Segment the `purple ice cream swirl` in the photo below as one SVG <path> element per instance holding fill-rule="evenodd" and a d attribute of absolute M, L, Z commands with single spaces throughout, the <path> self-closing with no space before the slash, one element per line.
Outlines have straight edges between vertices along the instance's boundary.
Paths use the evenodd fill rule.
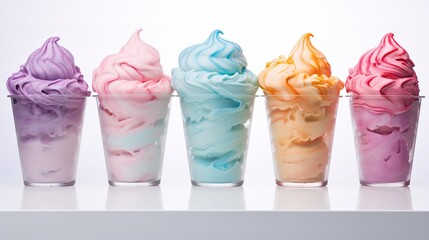
<path fill-rule="evenodd" d="M 79 68 L 75 65 L 73 56 L 69 51 L 58 44 L 59 37 L 50 37 L 43 45 L 43 46 L 32 53 L 25 64 L 21 66 L 20 70 L 7 79 L 7 88 L 11 95 L 21 95 L 31 99 L 37 98 L 37 103 L 44 105 L 55 105 L 65 103 L 60 101 L 66 101 L 66 99 L 57 97 L 60 95 L 65 97 L 78 96 L 89 96 L 88 85 L 84 80 Z"/>
<path fill-rule="evenodd" d="M 21 66 L 19 71 L 13 74 L 8 79 L 6 84 L 9 92 L 11 94 L 15 104 L 20 104 L 19 111 L 15 113 L 15 124 L 29 124 L 28 127 L 22 128 L 24 132 L 21 132 L 20 137 L 46 135 L 50 137 L 61 136 L 66 134 L 68 128 L 78 125 L 82 118 L 82 110 L 84 106 L 85 97 L 90 95 L 88 89 L 88 85 L 84 80 L 79 68 L 75 65 L 73 55 L 63 47 L 57 44 L 59 37 L 50 37 L 43 45 L 43 46 L 32 53 L 25 64 Z"/>

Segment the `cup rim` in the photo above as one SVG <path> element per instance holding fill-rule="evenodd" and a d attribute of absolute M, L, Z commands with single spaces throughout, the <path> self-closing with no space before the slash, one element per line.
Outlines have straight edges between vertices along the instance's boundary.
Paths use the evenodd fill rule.
<path fill-rule="evenodd" d="M 38 94 L 20 95 L 10 95 L 12 94 L 7 95 L 8 98 L 25 99 L 32 98 L 37 97 L 35 98 L 42 97 L 59 98 L 78 99 L 82 99 L 87 98 L 91 96 L 91 94 L 89 91 L 87 94 L 83 95 L 75 95 L 67 94 L 57 95 L 51 94 L 53 95 L 45 94 Z"/>
<path fill-rule="evenodd" d="M 92 94 L 91 97 L 98 98 L 114 99 L 119 98 L 135 98 L 151 96 L 152 97 L 168 97 L 168 98 L 172 97 L 176 97 L 178 95 L 170 94 L 152 94 L 144 93 L 142 94 L 100 94 Z"/>
<path fill-rule="evenodd" d="M 191 93 L 193 94 L 188 94 L 182 95 L 184 94 L 180 94 L 174 95 L 180 98 L 185 97 L 208 97 L 220 97 L 224 98 L 235 97 L 259 97 L 259 95 L 255 94 L 228 94 L 210 93 Z"/>
<path fill-rule="evenodd" d="M 291 97 L 308 98 L 319 98 L 319 97 L 340 98 L 345 97 L 342 95 L 291 95 L 285 95 L 287 94 L 281 95 L 270 95 L 262 94 L 264 95 L 259 95 L 259 97 L 265 97 L 263 98 L 270 97 L 286 97 L 290 98 Z"/>
<path fill-rule="evenodd" d="M 422 99 L 426 97 L 422 95 L 347 95 L 344 97 L 351 98 L 370 98 L 379 99 L 388 98 L 393 99 L 391 98 L 404 99 Z"/>

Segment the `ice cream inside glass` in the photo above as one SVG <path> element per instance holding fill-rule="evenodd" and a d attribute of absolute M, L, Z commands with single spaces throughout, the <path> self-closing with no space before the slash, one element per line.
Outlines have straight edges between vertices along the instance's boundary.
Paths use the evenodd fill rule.
<path fill-rule="evenodd" d="M 74 59 L 70 52 L 58 44 L 59 37 L 52 37 L 47 40 L 42 47 L 31 54 L 25 64 L 6 81 L 11 100 L 24 184 L 30 186 L 69 186 L 75 184 L 77 166 L 79 153 L 80 139 L 82 128 L 86 97 L 90 95 L 87 85 L 79 69 L 74 63 Z"/>
<path fill-rule="evenodd" d="M 99 116 L 109 183 L 115 186 L 149 186 L 158 185 L 161 180 L 162 167 L 170 106 L 171 95 L 173 91 L 170 78 L 164 74 L 160 62 L 160 57 L 158 51 L 141 40 L 139 36 L 141 29 L 138 29 L 122 49 L 118 53 L 107 56 L 93 73 L 93 90 L 98 93 L 97 99 Z"/>
<path fill-rule="evenodd" d="M 276 181 L 278 186 L 301 187 L 314 187 L 325 186 L 328 180 L 329 166 L 333 141 L 337 108 L 340 90 L 345 86 L 338 78 L 331 76 L 331 68 L 324 55 L 311 44 L 310 40 L 311 34 L 307 33 L 300 39 L 288 57 L 282 56 L 267 63 L 266 68 L 259 74 L 259 84 L 264 91 L 271 139 Z"/>
<path fill-rule="evenodd" d="M 355 138 L 356 154 L 358 162 L 360 181 L 361 185 L 372 186 L 397 187 L 408 186 L 410 182 L 419 113 L 422 96 L 420 97 L 417 76 L 413 69 L 414 65 L 408 54 L 393 38 L 393 33 L 385 34 L 379 45 L 364 54 L 355 67 L 351 69 L 346 82 L 346 89 L 350 94 L 350 107 Z"/>
<path fill-rule="evenodd" d="M 224 39 L 220 37 L 221 31 L 215 29 L 205 42 L 187 48 L 179 55 L 179 68 L 173 68 L 172 85 L 179 95 L 180 99 L 187 148 L 188 158 L 192 184 L 199 186 L 238 186 L 243 184 L 248 143 L 254 99 L 258 87 L 257 76 L 247 69 L 247 62 L 239 45 Z"/>

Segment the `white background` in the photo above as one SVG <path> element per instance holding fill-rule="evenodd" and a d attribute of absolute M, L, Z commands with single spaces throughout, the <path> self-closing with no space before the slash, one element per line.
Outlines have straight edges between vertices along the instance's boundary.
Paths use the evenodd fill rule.
<path fill-rule="evenodd" d="M 308 32 L 314 33 L 313 44 L 324 53 L 331 65 L 333 74 L 343 80 L 347 77 L 348 69 L 356 64 L 360 56 L 369 49 L 375 47 L 386 32 L 393 32 L 397 41 L 407 50 L 416 65 L 415 69 L 419 77 L 422 96 L 428 94 L 429 65 L 428 46 L 429 27 L 428 6 L 423 0 L 379 0 L 343 1 L 337 0 L 265 1 L 223 0 L 211 1 L 185 0 L 177 1 L 85 0 L 64 1 L 52 0 L 26 1 L 17 0 L 0 0 L 0 78 L 3 84 L 0 88 L 0 147 L 2 154 L 0 158 L 0 174 L 20 178 L 20 167 L 12 114 L 5 84 L 7 78 L 25 62 L 30 53 L 41 46 L 48 37 L 61 36 L 60 44 L 70 50 L 89 84 L 92 80 L 92 72 L 106 55 L 117 52 L 137 28 L 143 27 L 141 38 L 159 50 L 164 71 L 169 75 L 172 68 L 177 66 L 178 55 L 185 47 L 204 41 L 214 29 L 220 29 L 225 33 L 223 37 L 240 44 L 248 61 L 248 68 L 257 74 L 265 67 L 265 63 L 282 54 L 287 55 L 301 35 Z M 273 168 L 263 99 L 257 99 L 255 107 L 246 174 L 245 185 L 274 184 Z M 342 99 L 339 106 L 335 139 L 331 163 L 330 184 L 349 184 L 357 188 L 358 181 L 353 138 L 347 99 Z M 95 100 L 90 98 L 87 104 L 77 180 L 92 179 L 107 179 Z M 172 106 L 166 149 L 162 184 L 190 184 L 179 104 L 176 98 Z M 423 100 L 416 150 L 412 184 L 429 184 L 429 180 L 426 176 L 429 171 L 428 152 L 428 101 Z"/>

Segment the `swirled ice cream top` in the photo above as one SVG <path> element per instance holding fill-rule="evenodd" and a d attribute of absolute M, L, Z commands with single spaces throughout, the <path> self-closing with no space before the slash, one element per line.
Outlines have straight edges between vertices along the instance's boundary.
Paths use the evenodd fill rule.
<path fill-rule="evenodd" d="M 89 95 L 87 83 L 84 80 L 79 68 L 75 65 L 73 55 L 66 49 L 58 44 L 60 37 L 52 37 L 47 39 L 43 46 L 32 53 L 29 57 L 25 64 L 21 66 L 20 70 L 7 79 L 7 88 L 11 95 L 18 95 L 25 96 L 29 98 L 33 97 L 37 97 L 38 102 L 42 104 L 53 104 L 57 101 L 50 101 L 57 96 L 85 96 Z"/>
<path fill-rule="evenodd" d="M 254 95 L 258 87 L 257 76 L 247 69 L 247 61 L 240 46 L 233 42 L 224 39 L 219 36 L 224 33 L 219 30 L 214 30 L 205 42 L 193 45 L 183 50 L 179 56 L 179 68 L 172 69 L 173 76 L 172 85 L 179 95 L 202 94 L 218 94 L 226 97 L 233 94 Z"/>
<path fill-rule="evenodd" d="M 403 112 L 409 107 L 410 100 L 402 97 L 419 95 L 419 87 L 416 73 L 413 68 L 414 64 L 410 58 L 406 50 L 399 45 L 394 39 L 392 33 L 388 33 L 383 38 L 378 46 L 370 50 L 363 55 L 355 67 L 350 69 L 346 84 L 346 89 L 351 95 L 358 96 L 385 96 L 387 101 L 367 101 L 366 106 L 378 111 Z M 393 96 L 400 96 L 398 99 Z"/>
<path fill-rule="evenodd" d="M 346 84 L 346 89 L 348 93 L 359 95 L 413 95 L 417 96 L 419 93 L 419 89 L 417 77 L 413 68 L 414 64 L 410 58 L 406 50 L 399 45 L 394 39 L 392 33 L 388 33 L 383 38 L 378 46 L 370 50 L 363 55 L 355 67 L 350 69 Z"/>
<path fill-rule="evenodd" d="M 278 58 L 271 61 L 266 64 L 266 68 L 259 73 L 259 84 L 266 95 L 289 96 L 336 96 L 344 86 L 343 82 L 337 78 L 331 75 L 331 67 L 323 53 L 322 53 L 311 44 L 310 37 L 314 36 L 310 32 L 302 36 L 287 58 L 282 55 Z"/>
<path fill-rule="evenodd" d="M 164 74 L 160 61 L 160 56 L 157 50 L 140 39 L 139 34 L 143 29 L 137 29 L 129 40 L 118 53 L 107 56 L 102 62 L 99 67 L 94 70 L 92 86 L 94 91 L 100 95 L 113 94 L 148 94 L 152 95 L 159 94 L 170 94 L 174 91 L 171 87 L 171 78 Z"/>

